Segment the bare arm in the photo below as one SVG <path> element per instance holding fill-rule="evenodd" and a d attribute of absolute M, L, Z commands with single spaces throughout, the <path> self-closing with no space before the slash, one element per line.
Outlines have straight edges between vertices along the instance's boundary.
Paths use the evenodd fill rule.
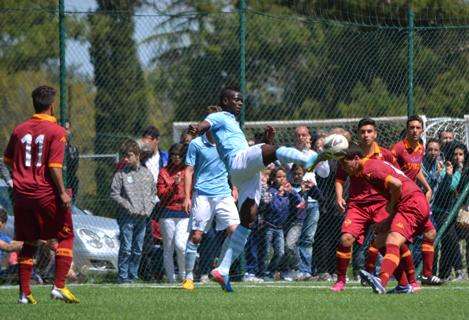
<path fill-rule="evenodd" d="M 59 193 L 62 204 L 65 207 L 70 207 L 71 205 L 71 197 L 67 194 L 63 181 L 62 167 L 51 167 L 49 168 L 53 182 Z"/>
<path fill-rule="evenodd" d="M 188 133 L 194 136 L 201 135 L 203 134 L 210 129 L 211 125 L 208 121 L 204 120 L 195 125 L 189 125 L 188 129 Z"/>
<path fill-rule="evenodd" d="M 417 179 L 422 185 L 425 189 L 425 195 L 428 202 L 430 202 L 432 195 L 432 191 L 430 186 L 424 176 L 422 169 L 421 168 L 417 176 L 416 177 Z"/>
<path fill-rule="evenodd" d="M 340 181 L 336 180 L 335 183 L 336 202 L 339 208 L 339 210 L 341 213 L 345 212 L 346 202 L 343 197 L 343 183 Z"/>
<path fill-rule="evenodd" d="M 184 208 L 185 212 L 189 213 L 191 209 L 191 195 L 193 178 L 194 168 L 191 166 L 187 166 L 184 172 L 185 185 L 184 186 L 185 195 L 184 204 Z"/>
<path fill-rule="evenodd" d="M 23 242 L 17 241 L 13 241 L 10 243 L 0 240 L 0 250 L 2 250 L 8 252 L 17 251 L 21 250 L 22 246 L 23 246 Z"/>
<path fill-rule="evenodd" d="M 394 210 L 395 206 L 401 197 L 402 189 L 402 182 L 398 179 L 391 176 L 388 176 L 387 180 L 386 178 L 386 183 L 388 190 L 390 194 L 390 199 L 388 205 L 388 210 L 391 220 L 395 213 Z"/>

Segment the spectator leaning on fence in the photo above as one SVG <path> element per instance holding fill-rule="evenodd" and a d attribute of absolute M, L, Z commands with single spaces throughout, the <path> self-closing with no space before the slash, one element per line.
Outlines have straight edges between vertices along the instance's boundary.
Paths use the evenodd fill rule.
<path fill-rule="evenodd" d="M 118 282 L 123 283 L 132 282 L 138 278 L 138 271 L 147 221 L 156 203 L 155 189 L 155 185 L 153 177 L 150 171 L 139 163 L 140 149 L 137 143 L 133 140 L 126 140 L 121 147 L 121 152 L 124 159 L 125 166 L 117 171 L 113 178 L 111 188 L 111 197 L 118 205 L 119 212 L 118 221 L 120 232 L 120 247 L 118 257 Z"/>
<path fill-rule="evenodd" d="M 455 141 L 454 133 L 448 129 L 443 129 L 438 132 L 438 136 L 440 144 L 441 151 L 444 159 L 446 160 L 450 160 L 452 156 L 451 152 L 453 147 L 456 142 Z"/>
<path fill-rule="evenodd" d="M 185 277 L 185 253 L 186 245 L 189 235 L 188 227 L 189 221 L 189 214 L 185 212 L 184 208 L 185 192 L 185 184 L 184 173 L 186 167 L 184 161 L 186 154 L 187 145 L 178 143 L 172 145 L 169 151 L 169 162 L 167 166 L 160 170 L 157 187 L 158 196 L 160 197 L 159 212 L 161 231 L 163 237 L 164 257 L 164 266 L 167 278 L 170 283 L 174 283 L 176 281 L 174 269 L 174 251 L 176 251 L 178 268 L 178 281 L 182 281 Z"/>
<path fill-rule="evenodd" d="M 461 239 L 465 240 L 465 250 L 466 272 L 469 277 L 469 224 L 467 218 L 469 211 L 469 198 L 467 195 L 463 202 L 461 208 L 456 208 L 459 210 L 458 217 L 457 228 L 458 234 Z M 453 154 L 455 158 L 459 158 L 459 162 L 463 164 L 458 166 L 461 170 L 461 178 L 458 186 L 456 189 L 456 196 L 461 198 L 461 193 L 465 187 L 469 184 L 469 154 L 466 146 L 461 143 L 455 149 Z M 464 160 L 461 159 L 462 154 L 464 156 Z M 454 199 L 455 202 L 458 199 Z"/>
<path fill-rule="evenodd" d="M 422 164 L 422 171 L 427 181 L 435 194 L 442 177 L 441 172 L 444 167 L 443 158 L 441 152 L 441 146 L 439 141 L 435 139 L 429 139 L 426 144 L 425 153 Z M 432 200 L 435 199 L 433 195 Z"/>
<path fill-rule="evenodd" d="M 467 150 L 464 145 L 460 144 L 454 147 L 452 151 L 453 157 L 445 162 L 443 168 L 440 173 L 442 179 L 439 185 L 432 205 L 433 217 L 439 230 L 447 220 L 450 212 L 456 201 L 457 195 L 457 188 L 460 184 L 464 170 L 465 157 L 467 157 Z M 451 280 L 451 269 L 454 268 L 457 280 L 462 280 L 464 276 L 461 253 L 459 245 L 459 239 L 455 220 L 452 220 L 447 227 L 442 237 L 441 244 L 441 253 L 440 260 L 439 277 L 445 280 Z"/>

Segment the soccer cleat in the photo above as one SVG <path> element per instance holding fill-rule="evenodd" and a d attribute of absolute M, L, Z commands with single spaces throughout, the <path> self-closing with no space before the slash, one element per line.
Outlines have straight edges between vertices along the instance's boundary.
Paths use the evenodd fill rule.
<path fill-rule="evenodd" d="M 58 288 L 54 286 L 51 292 L 51 299 L 56 300 L 61 300 L 65 302 L 66 303 L 79 303 L 79 301 L 71 291 L 67 288 L 66 287 L 62 288 Z"/>
<path fill-rule="evenodd" d="M 194 283 L 192 279 L 186 279 L 184 280 L 183 280 L 182 284 L 182 288 L 186 290 L 189 290 L 190 291 L 195 289 L 195 287 Z"/>
<path fill-rule="evenodd" d="M 330 288 L 331 290 L 331 291 L 335 292 L 339 292 L 344 291 L 346 287 L 346 283 L 343 281 L 338 281 Z"/>
<path fill-rule="evenodd" d="M 20 295 L 18 302 L 20 304 L 37 304 L 37 300 L 34 298 L 32 294 L 27 295 L 21 294 Z"/>
<path fill-rule="evenodd" d="M 410 294 L 414 292 L 413 289 L 412 285 L 408 284 L 409 285 L 398 285 L 394 288 L 388 291 L 387 294 Z"/>
<path fill-rule="evenodd" d="M 209 276 L 207 275 L 209 274 L 203 274 L 205 275 L 201 275 L 199 282 L 202 284 L 205 284 L 209 282 L 210 280 Z"/>
<path fill-rule="evenodd" d="M 223 290 L 227 292 L 233 292 L 233 290 L 230 283 L 229 275 L 222 275 L 217 269 L 213 269 L 210 274 L 212 275 L 214 281 L 215 281 L 220 284 Z"/>
<path fill-rule="evenodd" d="M 369 285 L 370 285 L 375 293 L 382 294 L 386 293 L 386 291 L 384 287 L 381 283 L 381 282 L 380 278 L 373 275 L 364 270 L 360 270 L 359 274 L 361 279 L 362 279 Z"/>
<path fill-rule="evenodd" d="M 422 289 L 419 283 L 417 282 L 412 282 L 414 283 L 410 283 L 410 284 L 412 288 L 412 292 L 415 293 L 416 293 Z"/>
<path fill-rule="evenodd" d="M 254 274 L 246 273 L 243 278 L 243 281 L 246 282 L 259 283 L 263 282 L 263 279 L 259 278 L 257 278 Z"/>
<path fill-rule="evenodd" d="M 429 276 L 430 277 L 421 276 L 421 281 L 422 285 L 437 286 L 444 284 L 444 281 L 438 277 L 433 275 Z"/>

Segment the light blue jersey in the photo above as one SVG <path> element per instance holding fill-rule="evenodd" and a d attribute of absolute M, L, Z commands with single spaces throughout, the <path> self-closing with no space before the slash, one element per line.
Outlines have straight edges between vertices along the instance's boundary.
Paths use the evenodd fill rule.
<path fill-rule="evenodd" d="M 211 124 L 211 131 L 215 139 L 217 147 L 220 157 L 229 170 L 230 168 L 230 158 L 237 154 L 238 151 L 249 148 L 249 146 L 245 136 L 239 125 L 239 124 L 234 115 L 228 112 L 223 111 L 210 114 L 205 120 Z"/>
<path fill-rule="evenodd" d="M 225 165 L 220 159 L 215 145 L 210 143 L 205 134 L 192 140 L 189 145 L 185 161 L 186 165 L 192 166 L 194 169 L 195 183 L 194 188 L 199 195 L 204 195 L 210 197 L 217 197 L 221 196 L 226 197 L 231 195 L 231 190 L 228 184 L 228 174 Z"/>

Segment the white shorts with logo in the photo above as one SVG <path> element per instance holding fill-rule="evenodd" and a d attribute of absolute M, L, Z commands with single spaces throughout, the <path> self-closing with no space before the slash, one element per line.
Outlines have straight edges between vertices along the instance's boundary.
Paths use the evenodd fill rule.
<path fill-rule="evenodd" d="M 257 144 L 243 150 L 239 151 L 236 155 L 231 158 L 230 167 L 230 175 L 232 184 L 237 187 L 239 192 L 238 207 L 241 208 L 242 204 L 247 198 L 254 199 L 257 205 L 259 204 L 261 195 L 261 186 L 260 173 L 265 167 L 263 162 L 261 144 Z"/>
<path fill-rule="evenodd" d="M 240 223 L 238 211 L 232 196 L 224 197 L 210 197 L 203 195 L 198 195 L 196 192 L 193 196 L 190 220 L 189 225 L 192 230 L 197 230 L 207 232 L 214 218 L 215 218 L 217 231 L 223 230 L 232 225 L 236 225 Z"/>

